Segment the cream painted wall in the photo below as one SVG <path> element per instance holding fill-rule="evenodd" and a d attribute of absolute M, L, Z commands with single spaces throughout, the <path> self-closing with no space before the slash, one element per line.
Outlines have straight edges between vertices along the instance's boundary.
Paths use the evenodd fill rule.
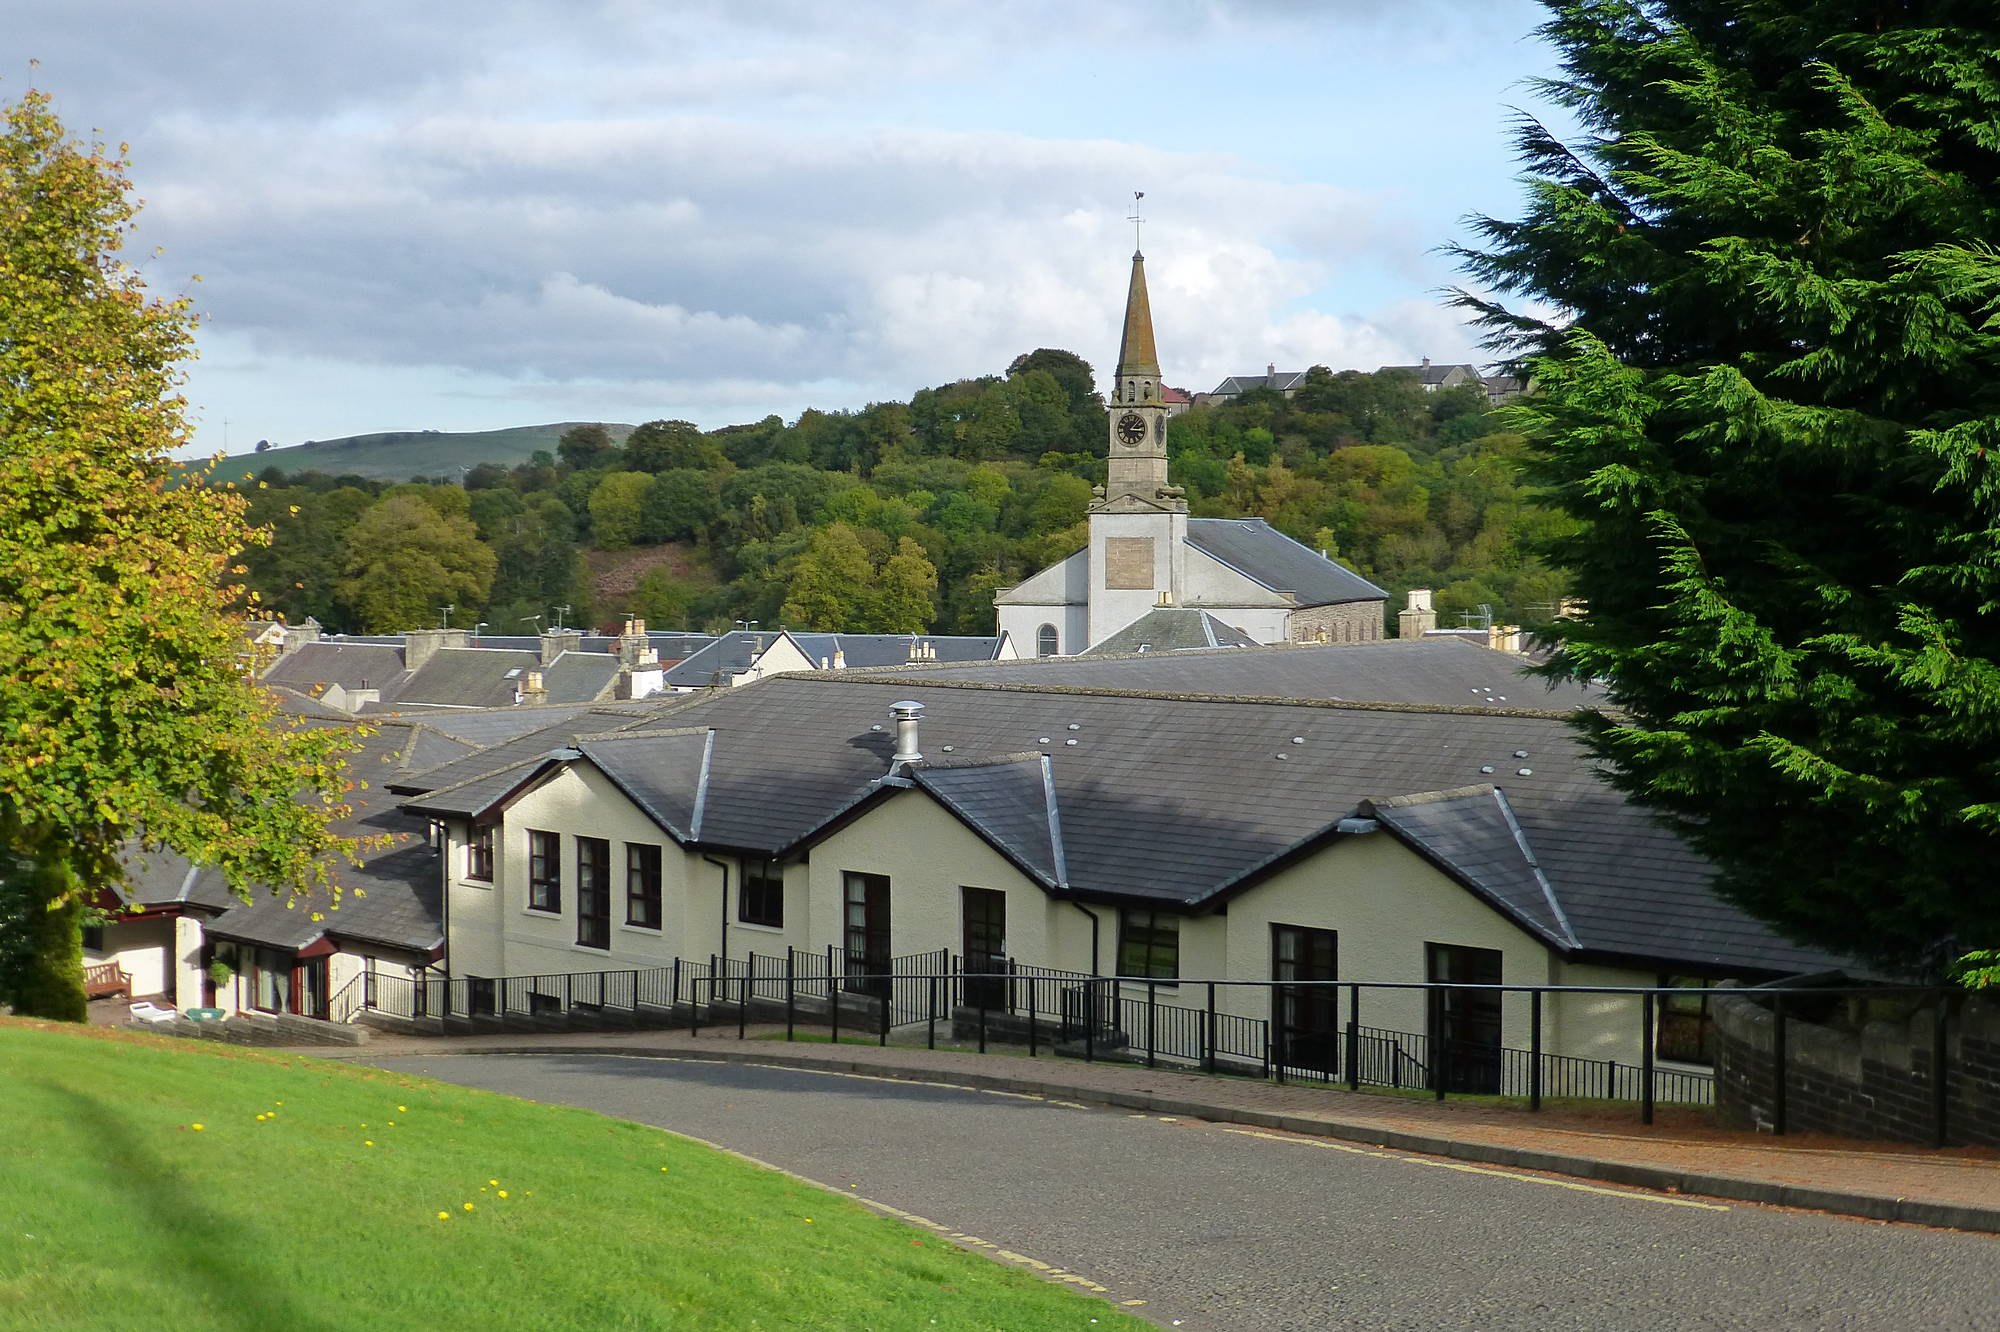
<path fill-rule="evenodd" d="M 171 999 L 175 992 L 175 923 L 171 918 L 149 917 L 141 919 L 112 919 L 102 928 L 105 946 L 102 950 L 86 950 L 83 957 L 86 965 L 114 962 L 131 976 L 131 993 L 134 997 L 165 995 Z"/>
<path fill-rule="evenodd" d="M 204 975 L 201 958 L 205 938 L 201 922 L 190 915 L 174 919 L 174 1002 L 181 1008 L 202 1006 L 204 998 Z"/>
<path fill-rule="evenodd" d="M 843 944 L 844 874 L 850 872 L 882 874 L 890 878 L 891 950 L 896 957 L 944 948 L 955 954 L 963 950 L 962 886 L 992 889 L 1006 893 L 1007 951 L 1023 963 L 1089 972 L 1090 921 L 1072 906 L 1055 900 L 927 795 L 913 790 L 900 792 L 814 847 L 810 859 L 811 934 L 814 948 Z M 1115 912 L 1095 907 L 1105 922 L 1107 962 L 1115 939 Z"/>
<path fill-rule="evenodd" d="M 1560 1053 L 1598 1060 L 1615 1059 L 1622 1063 L 1637 1064 L 1642 1058 L 1643 1003 L 1639 996 L 1603 995 L 1553 995 L 1548 1002 L 1559 1015 L 1562 1042 Z M 1660 981 L 1659 970 L 1558 962 L 1552 984 L 1588 986 L 1656 986 Z M 1669 1061 L 1658 1061 L 1660 1068 L 1710 1072 L 1708 1066 Z"/>

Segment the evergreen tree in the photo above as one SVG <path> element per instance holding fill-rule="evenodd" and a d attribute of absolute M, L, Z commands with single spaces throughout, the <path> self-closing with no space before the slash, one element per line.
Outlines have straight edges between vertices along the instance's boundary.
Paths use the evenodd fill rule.
<path fill-rule="evenodd" d="M 1605 678 L 1624 719 L 1593 718 L 1588 734 L 1619 786 L 1678 825 L 1720 866 L 1723 893 L 1794 937 L 1884 965 L 1936 972 L 1951 955 L 2000 938 L 2000 391 L 2000 26 L 1990 2 L 1898 0 L 1862 7 L 1819 0 L 1546 0 L 1564 73 L 1544 90 L 1580 118 L 1588 138 L 1568 146 L 1531 122 L 1520 137 L 1532 187 L 1523 219 L 1478 222 L 1486 248 L 1465 253 L 1467 270 L 1500 300 L 1463 299 L 1540 386 L 1515 417 L 1542 449 L 1541 478 L 1579 527 L 1555 546 L 1588 612 L 1563 626 L 1556 673 Z M 1568 312 L 1558 325 L 1504 307 L 1514 295 Z"/>

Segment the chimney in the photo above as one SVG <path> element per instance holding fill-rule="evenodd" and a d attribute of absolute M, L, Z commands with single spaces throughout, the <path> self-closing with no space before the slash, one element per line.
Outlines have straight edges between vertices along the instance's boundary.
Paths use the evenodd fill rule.
<path fill-rule="evenodd" d="M 539 705 L 547 702 L 547 693 L 542 672 L 532 670 L 526 673 L 525 684 L 521 693 L 521 703 L 528 705 Z"/>
<path fill-rule="evenodd" d="M 1398 613 L 1397 635 L 1398 639 L 1415 639 L 1436 628 L 1436 617 L 1432 601 L 1432 589 L 1411 589 L 1408 594 L 1408 603 L 1406 608 Z"/>
<path fill-rule="evenodd" d="M 919 748 L 919 723 L 923 716 L 923 705 L 913 700 L 904 700 L 891 704 L 890 713 L 895 722 L 897 737 L 896 752 L 891 761 L 892 770 L 898 766 L 922 761 L 923 756 Z"/>
<path fill-rule="evenodd" d="M 1421 357 L 1421 364 L 1423 368 L 1428 368 L 1431 363 L 1429 356 Z"/>
<path fill-rule="evenodd" d="M 621 666 L 629 669 L 637 665 L 650 647 L 646 632 L 646 625 L 644 619 L 626 619 L 617 644 L 617 649 Z"/>
<path fill-rule="evenodd" d="M 846 666 L 843 648 L 836 647 L 831 659 L 831 670 L 844 670 Z"/>
<path fill-rule="evenodd" d="M 1267 363 L 1267 380 L 1274 380 L 1276 373 L 1274 361 L 1273 363 Z"/>
<path fill-rule="evenodd" d="M 540 637 L 539 663 L 544 666 L 549 665 L 566 651 L 581 651 L 583 636 L 582 631 L 574 629 L 556 629 L 543 632 Z"/>
<path fill-rule="evenodd" d="M 466 648 L 469 644 L 469 631 L 462 629 L 424 629 L 405 633 L 404 662 L 406 669 L 418 670 L 443 648 Z"/>
<path fill-rule="evenodd" d="M 283 656 L 306 644 L 319 641 L 322 635 L 322 627 L 315 617 L 308 616 L 302 624 L 285 626 L 283 630 L 282 641 L 279 647 L 279 655 Z"/>

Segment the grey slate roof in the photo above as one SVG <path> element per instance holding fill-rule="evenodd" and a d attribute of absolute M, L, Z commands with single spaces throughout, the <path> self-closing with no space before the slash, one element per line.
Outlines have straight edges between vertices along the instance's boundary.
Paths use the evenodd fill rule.
<path fill-rule="evenodd" d="M 576 747 L 582 756 L 594 764 L 647 814 L 684 844 L 701 836 L 701 822 L 705 800 L 713 733 L 706 730 L 654 730 L 613 734 L 579 741 Z"/>
<path fill-rule="evenodd" d="M 910 662 L 913 648 L 931 653 L 930 660 L 953 662 L 992 660 L 1001 640 L 996 636 L 820 633 L 793 631 L 792 637 L 815 662 L 830 660 L 836 650 L 840 651 L 847 668 L 887 666 Z"/>
<path fill-rule="evenodd" d="M 1416 365 L 1386 365 L 1379 367 L 1377 373 L 1400 372 L 1416 376 L 1420 382 L 1428 386 L 1434 386 L 1442 383 L 1456 371 L 1462 372 L 1469 382 L 1480 382 L 1482 377 L 1477 367 L 1468 363 L 1431 363 L 1427 361 Z"/>
<path fill-rule="evenodd" d="M 1233 376 L 1227 377 L 1212 392 L 1212 396 L 1236 396 L 1251 389 L 1266 387 L 1281 391 L 1293 390 L 1304 383 L 1306 371 Z"/>
<path fill-rule="evenodd" d="M 1187 525 L 1188 543 L 1273 590 L 1293 593 L 1297 606 L 1313 606 L 1367 600 L 1387 600 L 1387 593 L 1364 578 L 1282 534 L 1261 518 L 1245 519 L 1190 518 Z"/>
<path fill-rule="evenodd" d="M 522 711 L 544 719 L 544 724 L 428 770 L 399 773 L 394 779 L 393 790 L 404 794 L 440 790 L 573 744 L 578 738 L 643 724 L 654 709 L 641 710 L 625 707 L 574 711 L 567 709 L 527 709 Z"/>
<path fill-rule="evenodd" d="M 1478 706 L 1564 711 L 1609 703 L 1600 689 L 1564 682 L 1550 685 L 1525 674 L 1527 660 L 1473 642 L 1437 637 L 1354 644 L 1267 645 L 1251 650 L 1204 651 L 1188 650 L 1159 654 L 1033 658 L 984 664 L 913 666 L 896 674 L 899 679 L 923 678 L 1066 688 L 1152 691 L 1265 698 Z"/>
<path fill-rule="evenodd" d="M 610 698 L 619 676 L 619 660 L 614 656 L 584 652 L 564 652 L 548 665 L 540 668 L 549 704 L 588 703 Z"/>
<path fill-rule="evenodd" d="M 378 710 L 363 709 L 371 723 L 395 719 L 421 723 L 426 730 L 451 736 L 473 747 L 485 747 L 574 718 L 590 710 L 589 705 L 539 706 L 530 705 L 489 709 L 431 709 L 419 705 L 406 709 L 390 706 Z M 412 765 L 412 771 L 436 764 Z"/>
<path fill-rule="evenodd" d="M 1576 948 L 1580 943 L 1546 875 L 1541 869 L 1503 791 L 1491 785 L 1478 785 L 1451 791 L 1362 803 L 1362 813 L 1373 816 L 1410 845 L 1472 887 L 1479 894 L 1559 947 Z"/>
<path fill-rule="evenodd" d="M 703 646 L 675 665 L 665 668 L 664 679 L 667 686 L 678 688 L 727 686 L 734 676 L 748 670 L 758 653 L 759 644 L 767 648 L 775 633 L 756 631 L 732 631 Z"/>
<path fill-rule="evenodd" d="M 324 640 L 305 644 L 275 660 L 260 678 L 268 683 L 282 683 L 307 692 L 312 685 L 339 684 L 349 690 L 364 688 L 381 689 L 384 698 L 390 697 L 407 678 L 401 647 L 384 644 Z"/>
<path fill-rule="evenodd" d="M 1068 886 L 1059 808 L 1050 761 L 1040 753 L 1026 753 L 985 761 L 930 763 L 912 770 L 912 780 L 991 841 L 1021 869 L 1048 889 Z"/>
<path fill-rule="evenodd" d="M 416 704 L 462 707 L 501 707 L 514 705 L 527 672 L 541 669 L 538 653 L 494 648 L 449 648 L 437 650 L 398 690 L 392 701 L 385 692 L 384 699 L 401 705 Z"/>
<path fill-rule="evenodd" d="M 1141 616 L 1126 627 L 1086 649 L 1081 657 L 1157 652 L 1170 652 L 1187 649 L 1256 647 L 1256 640 L 1203 610 L 1187 607 L 1158 607 Z"/>

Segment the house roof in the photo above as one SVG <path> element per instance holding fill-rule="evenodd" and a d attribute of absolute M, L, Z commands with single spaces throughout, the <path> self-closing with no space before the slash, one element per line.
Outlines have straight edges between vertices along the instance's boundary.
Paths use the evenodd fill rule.
<path fill-rule="evenodd" d="M 1273 591 L 1291 592 L 1300 607 L 1368 600 L 1386 600 L 1388 595 L 1383 589 L 1276 530 L 1262 518 L 1240 519 L 1190 518 L 1187 524 L 1187 542 Z"/>
<path fill-rule="evenodd" d="M 651 711 L 601 707 L 578 711 L 566 709 L 528 709 L 524 712 L 544 718 L 544 724 L 530 731 L 515 735 L 430 769 L 406 771 L 393 778 L 390 789 L 401 794 L 436 791 L 529 760 L 574 743 L 578 738 L 642 724 Z"/>
<path fill-rule="evenodd" d="M 1187 649 L 1256 647 L 1255 639 L 1218 619 L 1207 611 L 1185 607 L 1158 607 L 1144 614 L 1123 629 L 1086 649 L 1082 656 L 1170 652 Z"/>
<path fill-rule="evenodd" d="M 734 631 L 720 636 L 664 670 L 664 682 L 670 687 L 687 688 L 727 686 L 735 676 L 749 670 L 757 658 L 782 631 Z"/>
<path fill-rule="evenodd" d="M 264 682 L 286 684 L 302 691 L 316 684 L 338 684 L 348 690 L 371 688 L 381 690 L 385 698 L 392 696 L 407 678 L 401 645 L 323 640 L 304 644 L 276 659 L 260 677 Z"/>
<path fill-rule="evenodd" d="M 930 763 L 912 770 L 912 780 L 995 845 L 1021 869 L 1047 889 L 1067 886 L 1066 858 L 1052 768 L 1048 757 L 1035 751 L 961 763 Z"/>
<path fill-rule="evenodd" d="M 1078 657 L 1027 658 L 989 663 L 914 664 L 898 676 L 1054 687 L 1174 692 L 1274 699 L 1304 699 L 1525 708 L 1563 711 L 1608 703 L 1601 689 L 1567 682 L 1546 682 L 1526 674 L 1526 659 L 1486 647 L 1480 642 L 1434 637 L 1353 644 L 1266 645 L 1253 650 L 1148 652 L 1142 655 L 1103 654 L 1096 648 Z"/>
<path fill-rule="evenodd" d="M 598 653 L 582 652 L 564 652 L 546 666 L 539 668 L 549 703 L 589 703 L 610 697 L 621 672 L 618 657 Z"/>
<path fill-rule="evenodd" d="M 839 650 L 847 668 L 887 666 L 932 660 L 950 662 L 983 661 L 993 659 L 1001 640 L 996 636 L 970 636 L 915 634 L 864 634 L 791 632 L 794 640 L 815 662 L 830 660 L 835 650 Z M 929 652 L 928 658 L 912 658 L 912 650 Z"/>
<path fill-rule="evenodd" d="M 501 707 L 515 704 L 528 672 L 542 669 L 537 652 L 483 647 L 439 649 L 414 672 L 393 697 L 397 705 L 420 704 L 461 707 Z"/>
<path fill-rule="evenodd" d="M 1270 388 L 1281 391 L 1293 390 L 1303 384 L 1307 371 L 1287 372 L 1273 371 L 1265 374 L 1240 375 L 1227 377 L 1212 391 L 1211 396 L 1234 396 L 1256 388 Z"/>
<path fill-rule="evenodd" d="M 1433 363 L 1427 360 L 1418 365 L 1385 365 L 1380 367 L 1376 373 L 1397 372 L 1407 373 L 1417 377 L 1422 384 L 1429 386 L 1441 385 L 1457 371 L 1474 382 L 1480 382 L 1482 378 L 1477 366 L 1467 363 Z"/>
<path fill-rule="evenodd" d="M 1360 810 L 1392 830 L 1398 837 L 1553 944 L 1574 949 L 1580 943 L 1554 890 L 1541 868 L 1502 789 L 1487 783 L 1446 791 L 1364 802 Z"/>
<path fill-rule="evenodd" d="M 324 935 L 384 945 L 416 953 L 429 953 L 443 945 L 442 888 L 435 850 L 418 841 L 378 856 L 359 866 L 343 866 L 335 872 L 343 892 L 339 907 L 318 894 L 291 902 L 266 894 L 237 905 L 204 928 L 214 938 L 289 950 L 302 948 Z"/>
<path fill-rule="evenodd" d="M 638 807 L 681 842 L 691 842 L 701 837 L 708 776 L 714 733 L 704 728 L 616 733 L 578 741 L 576 749 L 619 787 Z"/>

